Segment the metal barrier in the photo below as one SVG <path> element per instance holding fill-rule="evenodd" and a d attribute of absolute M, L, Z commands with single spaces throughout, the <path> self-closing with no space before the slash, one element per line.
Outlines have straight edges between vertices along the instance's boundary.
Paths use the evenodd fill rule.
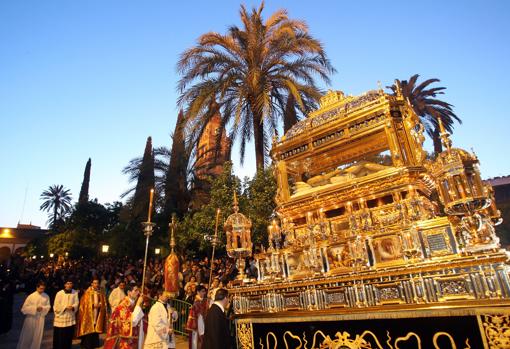
<path fill-rule="evenodd" d="M 174 324 L 174 332 L 181 335 L 188 336 L 189 334 L 186 328 L 186 323 L 188 318 L 190 307 L 191 309 L 192 304 L 178 299 L 174 299 L 170 301 L 171 306 L 177 311 L 178 315 L 178 320 Z"/>

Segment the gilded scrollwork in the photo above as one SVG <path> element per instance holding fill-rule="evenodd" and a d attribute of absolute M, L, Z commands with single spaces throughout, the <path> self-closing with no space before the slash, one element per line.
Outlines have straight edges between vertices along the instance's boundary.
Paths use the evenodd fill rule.
<path fill-rule="evenodd" d="M 253 330 L 253 326 L 251 322 L 239 322 L 237 325 L 237 333 L 238 345 L 239 349 L 254 349 Z"/>
<path fill-rule="evenodd" d="M 510 348 L 510 315 L 482 315 L 482 320 L 484 333 L 486 337 L 487 343 L 490 349 L 501 348 Z"/>

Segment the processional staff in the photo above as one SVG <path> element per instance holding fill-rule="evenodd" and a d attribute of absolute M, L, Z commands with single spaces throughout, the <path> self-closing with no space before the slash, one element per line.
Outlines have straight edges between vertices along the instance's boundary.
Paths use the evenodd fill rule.
<path fill-rule="evenodd" d="M 214 261 L 215 249 L 217 242 L 218 229 L 219 217 L 221 211 L 219 207 L 216 212 L 215 232 L 212 241 L 212 246 L 213 246 L 211 259 L 210 262 L 210 272 L 208 286 L 208 292 L 210 291 L 211 283 L 212 283 L 213 265 Z"/>
<path fill-rule="evenodd" d="M 143 267 L 142 286 L 142 294 L 144 293 L 145 287 L 146 268 L 148 251 L 149 239 L 152 234 L 152 231 L 155 224 L 151 222 L 152 207 L 153 201 L 154 190 L 153 187 L 150 191 L 148 217 L 147 221 L 142 223 L 144 227 L 144 234 L 146 237 L 146 243 L 144 261 Z"/>

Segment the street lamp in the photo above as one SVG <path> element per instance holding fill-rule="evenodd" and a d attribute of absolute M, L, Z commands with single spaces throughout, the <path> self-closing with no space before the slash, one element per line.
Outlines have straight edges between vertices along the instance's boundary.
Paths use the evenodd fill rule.
<path fill-rule="evenodd" d="M 161 249 L 159 248 L 155 248 L 155 254 L 158 255 L 161 253 Z"/>
<path fill-rule="evenodd" d="M 104 253 L 108 253 L 109 249 L 109 245 L 102 245 L 102 252 Z"/>
<path fill-rule="evenodd" d="M 54 256 L 54 253 L 50 253 L 49 256 L 51 258 L 55 257 Z"/>

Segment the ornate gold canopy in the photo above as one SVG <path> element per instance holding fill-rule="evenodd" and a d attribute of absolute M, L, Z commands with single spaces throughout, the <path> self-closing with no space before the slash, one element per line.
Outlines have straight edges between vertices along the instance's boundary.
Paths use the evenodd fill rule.
<path fill-rule="evenodd" d="M 490 301 L 508 302 L 510 298 L 510 283 L 506 252 L 500 249 L 494 228 L 501 218 L 493 199 L 492 188 L 481 180 L 476 156 L 462 149 L 452 148 L 447 134 L 442 129 L 442 137 L 446 150 L 433 159 L 429 158 L 423 148 L 424 128 L 412 107 L 397 88 L 396 95 L 389 95 L 378 89 L 353 98 L 339 91 L 330 91 L 321 99 L 320 108 L 292 127 L 280 140 L 275 139 L 271 153 L 274 163 L 277 182 L 277 218 L 268 229 L 270 246 L 261 253 L 255 254 L 259 275 L 257 283 L 243 284 L 233 288 L 235 310 L 239 317 L 268 313 L 292 314 L 305 311 L 324 312 L 345 312 L 355 308 L 382 309 L 397 305 L 402 309 L 414 309 L 419 305 L 436 306 L 461 301 L 465 304 L 480 304 Z M 247 219 L 236 211 L 225 223 L 229 256 L 240 248 L 252 250 L 248 238 L 233 238 L 233 232 L 242 237 L 248 226 Z"/>

